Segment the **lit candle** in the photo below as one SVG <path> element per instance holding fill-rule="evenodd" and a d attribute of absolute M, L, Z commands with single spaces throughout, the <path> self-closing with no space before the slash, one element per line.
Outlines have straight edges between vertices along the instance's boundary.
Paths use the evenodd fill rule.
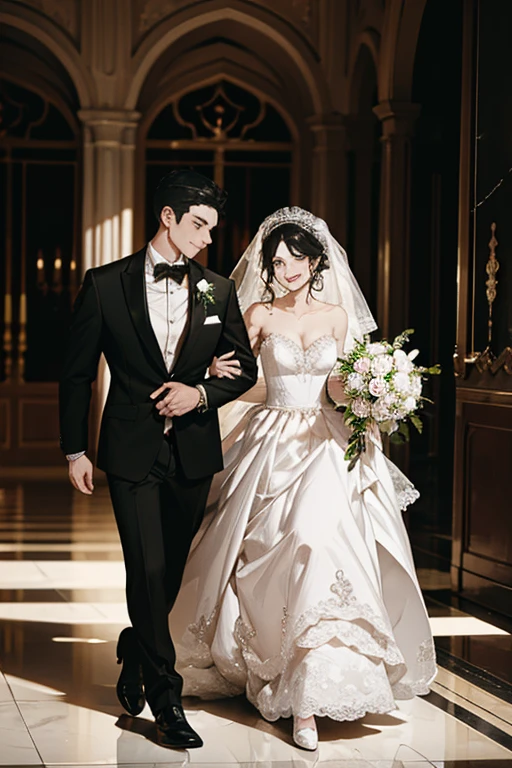
<path fill-rule="evenodd" d="M 37 260 L 36 264 L 37 268 L 37 284 L 39 288 L 42 288 L 45 282 L 45 267 L 44 262 L 43 253 L 42 249 L 39 249 L 37 255 Z"/>
<path fill-rule="evenodd" d="M 60 247 L 57 247 L 55 253 L 54 267 L 53 274 L 53 288 L 59 292 L 62 288 L 62 265 L 61 252 Z"/>
<path fill-rule="evenodd" d="M 70 263 L 70 276 L 69 280 L 70 292 L 71 301 L 75 301 L 74 300 L 77 290 L 77 265 L 75 259 L 72 259 Z"/>

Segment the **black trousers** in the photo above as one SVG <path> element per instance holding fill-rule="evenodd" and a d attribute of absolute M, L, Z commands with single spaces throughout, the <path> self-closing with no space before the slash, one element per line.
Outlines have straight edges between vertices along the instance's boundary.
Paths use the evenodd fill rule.
<path fill-rule="evenodd" d="M 168 616 L 175 602 L 181 583 L 184 568 L 193 538 L 201 523 L 212 478 L 188 481 L 181 472 L 174 447 L 172 437 L 164 437 L 159 454 L 150 473 L 143 481 L 135 483 L 110 475 L 108 479 L 110 492 L 123 550 L 126 570 L 126 594 L 129 615 L 140 646 L 146 697 L 154 715 L 166 706 L 180 703 L 183 681 L 175 669 L 176 655 L 169 629 Z"/>

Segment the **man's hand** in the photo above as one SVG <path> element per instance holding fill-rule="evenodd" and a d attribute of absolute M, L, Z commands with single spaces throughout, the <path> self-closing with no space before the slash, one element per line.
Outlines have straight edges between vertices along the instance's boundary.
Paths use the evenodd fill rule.
<path fill-rule="evenodd" d="M 155 405 L 160 414 L 167 417 L 181 416 L 195 409 L 199 402 L 200 394 L 198 389 L 181 383 L 173 382 L 166 382 L 149 396 L 153 399 L 157 398 L 163 391 L 168 390 L 167 395 Z"/>
<path fill-rule="evenodd" d="M 235 379 L 236 376 L 240 376 L 242 373 L 240 362 L 235 358 L 233 359 L 235 352 L 234 350 L 218 357 L 214 357 L 209 369 L 210 376 L 221 378 Z"/>
<path fill-rule="evenodd" d="M 84 455 L 73 461 L 69 460 L 69 475 L 72 485 L 81 492 L 86 495 L 91 495 L 94 489 L 93 480 L 93 465 L 84 453 Z"/>

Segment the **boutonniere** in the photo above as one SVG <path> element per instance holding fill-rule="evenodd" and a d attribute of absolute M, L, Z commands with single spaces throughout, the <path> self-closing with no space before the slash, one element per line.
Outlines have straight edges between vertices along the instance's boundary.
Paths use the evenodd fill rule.
<path fill-rule="evenodd" d="M 198 282 L 196 286 L 196 297 L 203 305 L 206 314 L 209 303 L 210 304 L 215 304 L 215 300 L 214 295 L 215 287 L 213 283 L 210 283 L 204 278 Z"/>

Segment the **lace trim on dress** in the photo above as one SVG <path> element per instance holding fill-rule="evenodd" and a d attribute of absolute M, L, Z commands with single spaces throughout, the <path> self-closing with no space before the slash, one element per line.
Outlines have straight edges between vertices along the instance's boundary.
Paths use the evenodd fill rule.
<path fill-rule="evenodd" d="M 184 678 L 184 686 L 183 695 L 194 696 L 205 699 L 236 696 L 244 692 L 247 675 L 247 671 L 245 663 L 240 653 L 229 663 L 229 669 L 223 669 L 219 663 L 215 663 L 211 652 L 211 648 L 216 628 L 219 610 L 218 605 L 208 617 L 201 616 L 197 622 L 189 625 L 181 641 L 177 646 L 177 653 L 178 661 L 177 668 Z"/>
<path fill-rule="evenodd" d="M 412 505 L 416 500 L 420 498 L 420 494 L 412 483 L 398 468 L 398 467 L 384 455 L 394 488 L 400 510 L 406 511 L 408 506 Z"/>
<path fill-rule="evenodd" d="M 269 685 L 262 689 L 257 696 L 253 696 L 253 702 L 260 710 L 267 720 L 274 721 L 281 717 L 289 717 L 293 715 L 304 718 L 311 716 L 325 716 L 338 721 L 352 721 L 360 719 L 369 713 L 382 714 L 395 710 L 396 706 L 390 685 L 383 667 L 373 667 L 369 662 L 366 675 L 359 670 L 346 669 L 347 674 L 333 674 L 333 666 L 329 661 L 314 658 L 299 665 L 288 683 L 281 681 L 277 689 Z"/>
<path fill-rule="evenodd" d="M 358 603 L 349 580 L 340 569 L 331 587 L 334 597 L 319 603 L 292 622 L 285 607 L 283 611 L 280 654 L 262 661 L 252 646 L 257 631 L 238 617 L 233 631 L 238 651 L 225 670 L 212 657 L 211 650 L 218 614 L 218 608 L 207 618 L 203 616 L 194 624 L 190 625 L 182 641 L 184 656 L 180 669 L 185 679 L 185 694 L 207 698 L 238 695 L 245 688 L 248 698 L 269 721 L 294 714 L 306 718 L 311 714 L 325 715 L 337 720 L 355 720 L 367 713 L 384 713 L 394 708 L 394 698 L 407 699 L 419 694 L 427 694 L 436 670 L 434 645 L 431 638 L 424 640 L 418 648 L 417 661 L 421 671 L 421 678 L 408 681 L 404 659 L 396 644 L 390 625 L 368 605 Z M 306 672 L 307 682 L 292 665 L 299 649 L 313 652 L 334 641 L 340 642 L 345 647 L 364 657 L 372 671 L 368 690 L 360 690 L 351 685 L 334 686 L 332 695 L 326 693 L 332 686 L 332 666 L 310 664 Z"/>

